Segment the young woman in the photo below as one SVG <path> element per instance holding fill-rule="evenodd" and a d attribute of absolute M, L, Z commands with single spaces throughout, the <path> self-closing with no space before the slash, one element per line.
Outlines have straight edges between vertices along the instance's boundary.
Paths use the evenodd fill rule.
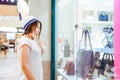
<path fill-rule="evenodd" d="M 20 54 L 21 64 L 22 69 L 27 79 L 28 80 L 43 80 L 43 71 L 42 66 L 41 55 L 41 51 L 42 53 L 46 50 L 45 49 L 43 42 L 40 40 L 39 39 L 42 27 L 42 26 L 41 22 L 34 17 L 32 16 L 28 16 L 27 18 L 22 21 L 22 25 L 24 29 L 24 33 L 20 40 L 19 41 L 18 50 Z"/>

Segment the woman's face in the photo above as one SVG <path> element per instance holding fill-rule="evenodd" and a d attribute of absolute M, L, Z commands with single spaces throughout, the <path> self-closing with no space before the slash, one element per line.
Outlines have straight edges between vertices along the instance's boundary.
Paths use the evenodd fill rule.
<path fill-rule="evenodd" d="M 40 24 L 39 22 L 35 30 L 36 35 L 39 35 L 40 31 Z"/>
<path fill-rule="evenodd" d="M 38 34 L 39 36 L 40 30 L 40 24 L 39 22 L 36 28 L 34 32 L 33 30 L 32 37 L 35 38 Z"/>

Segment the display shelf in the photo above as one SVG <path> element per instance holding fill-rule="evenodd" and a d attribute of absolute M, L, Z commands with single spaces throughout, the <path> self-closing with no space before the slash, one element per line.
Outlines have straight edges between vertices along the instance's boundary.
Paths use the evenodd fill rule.
<path fill-rule="evenodd" d="M 64 69 L 57 69 L 57 71 L 58 75 L 62 75 L 63 77 L 63 79 L 68 80 L 76 80 L 77 79 L 76 75 L 67 75 Z M 80 80 L 82 80 L 81 78 Z"/>
<path fill-rule="evenodd" d="M 87 25 L 92 24 L 100 24 L 109 25 L 113 25 L 113 22 L 111 21 L 82 21 L 82 24 L 89 24 Z"/>
<path fill-rule="evenodd" d="M 112 48 L 94 48 L 93 51 L 97 52 L 95 51 L 100 52 L 106 53 L 113 54 L 114 54 L 114 49 Z"/>
<path fill-rule="evenodd" d="M 113 12 L 112 8 L 111 11 L 109 10 L 110 11 L 106 10 L 105 12 L 105 8 L 103 9 L 98 9 L 100 10 L 94 9 L 81 9 L 80 13 L 81 15 L 81 20 L 80 24 L 82 27 L 86 27 L 90 26 L 91 28 L 91 29 L 97 26 L 102 27 L 102 28 L 107 25 L 108 26 L 112 26 L 112 28 L 114 23 L 113 20 Z"/>
<path fill-rule="evenodd" d="M 77 12 L 78 12 L 78 18 L 79 16 L 78 21 L 78 26 L 79 24 L 80 28 L 84 28 L 89 30 L 90 32 L 90 34 L 96 34 L 97 32 L 102 34 L 103 32 L 104 34 L 103 29 L 107 27 L 108 28 L 112 28 L 110 27 L 114 28 L 114 17 L 113 19 L 114 13 L 113 15 L 114 10 L 113 5 L 91 5 L 87 4 L 85 5 L 80 5 Z M 76 37 L 77 41 L 76 39 L 75 44 L 78 46 L 75 46 L 76 50 L 75 54 L 76 52 L 77 54 L 77 49 L 79 46 L 79 44 L 78 44 L 81 38 L 81 34 L 83 33 L 79 33 L 82 31 L 77 30 L 75 36 L 76 34 L 77 39 Z M 113 49 L 96 48 L 95 48 L 95 49 L 93 50 L 98 51 L 105 53 L 103 52 L 108 53 L 114 54 L 112 53 L 114 52 Z M 108 19 L 102 20 L 104 21 L 100 20 L 99 16 L 100 18 L 101 13 L 106 13 L 102 15 L 108 14 L 107 15 Z M 75 59 L 76 57 L 78 55 L 75 55 Z M 100 42 L 97 40 L 96 40 L 96 41 Z M 94 47 L 94 44 L 93 45 Z"/>

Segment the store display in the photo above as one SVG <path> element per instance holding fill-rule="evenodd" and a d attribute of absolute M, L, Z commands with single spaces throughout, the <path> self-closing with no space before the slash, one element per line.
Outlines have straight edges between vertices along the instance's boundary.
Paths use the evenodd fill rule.
<path fill-rule="evenodd" d="M 105 74 L 106 71 L 110 71 L 114 66 L 113 51 L 111 50 L 107 50 L 107 54 L 106 52 L 106 48 L 112 49 L 114 48 L 113 43 L 113 38 L 114 34 L 113 29 L 114 31 L 113 26 L 113 21 L 112 19 L 108 19 L 112 17 L 113 13 L 112 11 L 105 11 L 105 9 L 103 14 L 103 11 L 99 10 L 90 10 L 86 9 L 86 10 L 81 11 L 81 14 L 85 17 L 82 17 L 81 25 L 86 29 L 88 25 L 89 27 L 90 25 L 91 30 L 90 28 L 91 35 L 89 36 L 93 39 L 91 41 L 94 50 L 92 51 L 95 51 L 94 58 L 94 62 L 93 60 L 94 64 L 93 69 L 92 69 L 94 73 L 89 73 L 89 75 L 86 73 L 85 73 L 84 77 L 82 75 L 81 78 L 84 78 L 85 76 L 85 78 L 90 80 L 92 76 L 92 78 L 93 80 L 99 78 L 101 79 L 99 80 L 103 80 L 100 75 L 101 75 L 107 79 L 105 80 L 109 80 L 112 77 L 114 76 L 112 76 L 106 77 Z M 86 21 L 86 17 L 89 16 L 89 15 L 84 12 L 88 12 L 89 14 L 89 10 L 92 14 L 91 15 L 95 17 L 93 20 L 89 20 L 87 19 Z M 78 64 L 81 65 L 79 69 L 83 66 L 84 66 L 85 62 L 87 58 L 86 58 L 82 60 L 80 60 L 84 62 L 84 64 Z M 106 53 L 107 57 L 105 56 L 104 60 L 99 57 L 102 56 L 102 54 L 103 54 Z M 77 66 L 78 65 L 76 62 L 76 69 L 77 73 L 79 71 Z M 89 71 L 86 71 L 88 72 L 91 71 L 91 69 L 88 65 L 88 69 Z M 79 36 L 77 38 L 78 40 L 82 38 Z M 78 51 L 80 54 L 79 50 L 79 46 L 80 46 L 78 43 Z M 101 66 L 104 66 L 104 69 L 101 68 Z M 81 77 L 80 76 L 80 75 L 75 74 L 77 75 L 75 76 L 77 76 Z M 100 20 L 100 17 L 104 18 Z M 77 53 L 77 57 L 80 56 Z M 80 58 L 78 59 L 84 58 L 82 57 L 78 57 Z M 94 72 L 94 70 L 97 70 L 97 72 Z M 100 50 L 96 49 L 99 48 L 100 48 Z M 98 75 L 95 77 L 93 76 Z M 102 50 L 105 49 L 105 51 Z M 83 70 L 85 68 L 81 69 Z M 101 42 L 104 41 L 103 43 Z M 76 58 L 76 59 L 77 60 L 78 58 Z M 76 34 L 78 35 L 80 34 Z M 104 39 L 105 37 L 105 41 Z M 87 62 L 89 62 L 88 60 Z M 84 71 L 80 71 L 82 72 Z M 108 27 L 105 27 L 106 26 Z"/>
<path fill-rule="evenodd" d="M 70 79 L 71 75 L 70 77 L 67 73 L 64 75 L 60 74 L 62 75 L 64 79 L 69 80 L 113 80 L 114 78 L 113 73 L 114 75 L 114 71 L 111 70 L 114 68 L 114 58 L 113 60 L 114 52 L 113 39 L 114 33 L 113 16 L 113 10 L 111 6 L 109 5 L 102 5 L 104 6 L 96 5 L 92 5 L 86 4 L 88 5 L 80 4 L 82 5 L 77 5 L 76 13 L 77 15 L 76 23 L 78 27 L 75 26 L 74 39 L 74 56 L 72 57 L 74 61 L 75 69 L 75 75 L 72 75 L 76 78 L 74 79 Z M 88 33 L 87 34 L 84 34 L 84 37 L 87 37 L 88 39 L 84 38 L 85 39 L 81 40 L 81 38 L 83 35 L 83 34 L 81 30 L 85 30 L 89 32 Z M 90 37 L 91 39 L 91 44 L 92 46 L 90 50 L 88 49 L 90 45 L 89 44 L 89 38 Z M 66 58 L 68 59 L 72 56 L 70 56 Z M 90 35 L 91 36 L 88 37 L 88 34 L 89 33 Z M 66 59 L 65 55 L 64 58 Z M 85 50 L 84 48 L 85 46 Z M 67 62 L 66 64 L 68 64 Z M 66 76 L 67 74 L 67 78 Z"/>
<path fill-rule="evenodd" d="M 104 80 L 103 79 L 101 76 L 101 75 L 107 79 L 105 80 L 114 79 L 110 77 L 114 77 L 112 76 L 106 77 L 104 73 L 108 70 L 109 71 L 114 67 L 114 63 L 113 54 L 114 56 L 113 49 L 114 49 L 113 42 L 114 31 L 113 26 L 113 9 L 109 9 L 107 8 L 108 6 L 103 7 L 105 8 L 97 8 L 99 9 L 93 8 L 88 8 L 90 7 L 82 8 L 80 11 L 80 13 L 82 17 L 79 19 L 81 20 L 80 25 L 84 28 L 86 29 L 89 25 L 90 29 L 90 36 L 92 40 L 91 40 L 93 51 L 95 52 L 94 56 L 94 60 L 93 63 L 94 61 L 93 73 L 95 69 L 96 70 L 98 71 L 94 73 L 89 75 L 87 73 L 86 75 L 86 79 L 87 79 L 91 80 L 90 79 L 92 76 L 92 80 L 97 80 L 95 79 L 100 78 L 100 80 Z M 104 60 L 100 58 L 102 57 L 104 53 L 108 56 L 106 57 L 105 55 Z M 77 38 L 78 40 L 76 41 L 80 41 L 81 37 L 82 36 L 78 36 Z M 78 65 L 76 62 L 76 69 L 78 73 L 77 66 Z M 79 51 L 79 46 L 80 46 L 78 43 L 78 49 L 77 54 Z M 89 19 L 89 16 L 91 16 L 94 18 Z M 86 57 L 84 61 L 83 60 L 81 60 L 85 63 L 86 59 Z M 103 66 L 104 64 L 104 69 L 101 68 L 101 66 Z M 85 64 L 80 64 L 83 66 Z M 82 34 L 78 34 L 76 35 L 80 35 Z M 76 57 L 78 57 L 78 53 L 77 55 Z M 79 59 L 81 58 L 83 57 L 79 57 Z M 82 47 L 84 45 L 83 43 Z M 86 46 L 89 47 L 89 46 L 90 45 Z M 78 58 L 76 58 L 77 61 Z M 88 69 L 90 69 L 89 67 Z M 95 76 L 96 75 L 98 76 Z"/>

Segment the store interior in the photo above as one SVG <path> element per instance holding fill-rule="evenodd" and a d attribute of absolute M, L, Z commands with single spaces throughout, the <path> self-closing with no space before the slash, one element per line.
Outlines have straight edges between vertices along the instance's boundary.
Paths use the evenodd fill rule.
<path fill-rule="evenodd" d="M 54 80 L 82 80 L 84 79 L 79 76 L 78 77 L 76 73 L 77 69 L 77 66 L 76 68 L 77 63 L 76 61 L 78 57 L 79 49 L 84 48 L 84 43 L 85 39 L 81 40 L 83 31 L 86 30 L 88 31 L 91 42 L 92 48 L 95 57 L 96 54 L 97 56 L 97 65 L 91 75 L 87 74 L 86 79 L 87 80 L 113 80 L 114 71 L 114 67 L 113 63 L 111 63 L 111 67 L 109 64 L 106 69 L 102 70 L 99 68 L 103 57 L 104 53 L 110 54 L 110 59 L 109 57 L 105 57 L 105 63 L 107 58 L 111 62 L 114 62 L 114 53 L 113 48 L 114 50 L 113 41 L 114 21 L 114 4 L 114 0 L 58 0 L 56 1 L 57 7 L 56 5 L 57 11 L 56 18 L 57 34 L 57 38 L 56 36 L 57 41 L 55 58 L 56 63 L 55 61 L 56 67 L 55 65 L 56 75 L 55 74 L 56 79 Z M 22 36 L 23 30 L 20 23 L 20 17 L 19 12 L 17 9 L 16 0 L 11 0 L 9 1 L 13 1 L 8 5 L 6 4 L 7 2 L 3 3 L 5 4 L 0 4 L 0 80 L 20 80 L 20 77 L 18 69 L 17 54 L 16 56 L 17 48 L 17 40 Z M 41 38 L 45 41 L 47 50 L 45 54 L 42 56 L 44 76 L 44 80 L 50 80 L 50 76 L 51 53 L 51 0 L 25 0 L 29 5 L 30 10 L 29 14 L 34 16 L 38 18 L 42 22 L 43 26 L 41 36 Z M 67 61 L 69 62 L 73 62 L 74 68 L 74 72 L 69 75 L 66 71 L 65 68 Z M 86 42 L 87 46 L 86 45 L 87 49 L 90 49 L 89 45 L 89 41 Z M 22 10 L 26 12 L 26 9 Z M 1 0 L 3 1 L 8 1 L 6 0 Z M 100 65 L 99 63 L 100 60 Z M 12 72 L 13 74 L 10 73 Z M 9 74 L 7 75 L 4 74 Z"/>
<path fill-rule="evenodd" d="M 101 70 L 100 66 L 104 65 L 102 63 L 103 57 L 106 61 L 108 59 L 113 62 L 114 62 L 114 49 L 113 45 L 114 19 L 113 20 L 114 16 L 114 0 L 101 0 L 103 1 L 95 0 L 83 0 L 85 1 L 77 0 L 69 0 L 63 1 L 65 0 L 59 0 L 58 3 L 58 17 L 57 15 L 58 21 L 57 20 L 58 30 L 58 42 L 57 57 L 57 61 L 56 63 L 57 67 L 56 71 L 58 75 L 58 80 L 63 80 L 61 79 L 70 80 L 83 80 L 83 76 L 81 77 L 82 76 L 77 74 L 79 73 L 78 65 L 77 60 L 78 62 L 78 57 L 81 58 L 79 50 L 82 49 L 91 50 L 91 47 L 89 42 L 89 38 L 90 36 L 91 46 L 92 44 L 92 49 L 95 58 L 97 54 L 97 57 L 99 65 L 98 67 L 93 70 L 92 74 L 90 75 L 87 74 L 87 76 L 85 80 L 98 80 L 96 79 L 103 80 L 113 80 L 114 72 L 114 66 L 112 62 L 111 65 L 112 63 L 111 67 L 109 64 L 110 69 L 108 70 L 105 69 Z M 73 74 L 70 75 L 66 69 L 66 66 L 68 63 L 69 65 L 71 61 L 73 64 L 72 66 L 75 68 Z M 82 35 L 84 38 L 83 32 L 84 30 L 88 30 L 89 36 L 87 40 L 85 43 L 85 39 L 82 38 Z M 87 60 L 86 59 L 82 59 L 83 63 L 86 64 L 83 62 Z M 108 56 L 104 57 L 106 56 L 104 55 L 110 55 Z M 85 46 L 86 43 L 86 48 Z M 104 15 L 104 19 L 103 17 Z"/>

